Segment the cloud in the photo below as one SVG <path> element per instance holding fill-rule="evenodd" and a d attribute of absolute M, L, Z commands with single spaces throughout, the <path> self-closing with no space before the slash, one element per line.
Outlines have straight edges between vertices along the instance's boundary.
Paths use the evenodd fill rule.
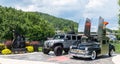
<path fill-rule="evenodd" d="M 86 8 L 97 8 L 103 6 L 104 4 L 107 0 L 89 0 L 88 5 L 87 3 Z"/>
<path fill-rule="evenodd" d="M 1 0 L 1 5 L 11 6 L 16 8 L 17 9 L 21 9 L 25 11 L 35 11 L 47 13 L 53 15 L 60 17 L 62 17 L 61 15 L 65 15 L 64 17 L 66 18 L 71 18 L 71 17 L 72 16 L 70 14 L 69 13 L 68 16 L 66 15 L 62 13 L 66 12 L 73 12 L 71 13 L 73 15 L 74 13 L 74 16 L 73 16 L 75 20 L 75 18 L 78 19 L 78 17 L 96 17 L 101 16 L 107 18 L 113 17 L 116 16 L 119 8 L 117 1 L 118 0 L 109 0 L 111 1 L 107 0 Z M 67 17 L 69 16 L 71 16 L 70 17 Z"/>
<path fill-rule="evenodd" d="M 105 18 L 110 18 L 116 16 L 117 16 L 117 14 L 119 7 L 117 1 L 118 0 L 89 0 L 88 4 L 86 5 L 84 14 L 82 15 L 85 17 L 96 17 L 101 16 Z"/>
<path fill-rule="evenodd" d="M 62 12 L 63 13 L 65 11 L 69 11 L 67 12 L 72 11 L 73 11 L 73 14 L 75 10 L 79 10 L 79 7 L 77 7 L 81 4 L 79 4 L 79 0 L 29 0 L 29 2 L 30 3 L 32 4 L 25 5 L 27 2 L 28 4 L 28 1 L 27 0 L 22 2 L 24 2 L 24 4 L 23 3 L 20 4 L 15 6 L 15 8 L 24 10 L 25 11 L 37 11 L 46 13 L 57 16 L 60 16 Z M 77 4 L 79 5 L 76 5 Z"/>
<path fill-rule="evenodd" d="M 112 1 L 106 0 L 28 0 L 30 1 L 26 0 L 23 0 L 23 3 L 16 5 L 15 8 L 24 10 L 25 11 L 37 11 L 51 14 L 52 15 L 58 16 L 62 17 L 62 16 L 59 15 L 63 15 L 62 13 L 66 12 L 69 11 L 67 12 L 72 12 L 71 14 L 75 13 L 77 15 L 71 16 L 74 17 L 95 17 L 102 16 L 106 18 L 115 16 L 117 14 L 118 10 L 117 0 L 110 0 Z M 65 16 L 63 16 L 66 18 L 65 15 L 66 16 L 69 17 L 66 15 L 64 14 Z M 71 18 L 70 14 L 69 15 Z"/>

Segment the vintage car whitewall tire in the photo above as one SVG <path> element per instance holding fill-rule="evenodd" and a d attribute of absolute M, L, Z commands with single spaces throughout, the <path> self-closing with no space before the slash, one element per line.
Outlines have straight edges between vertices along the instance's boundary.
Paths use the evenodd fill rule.
<path fill-rule="evenodd" d="M 109 52 L 109 56 L 111 57 L 113 55 L 114 51 L 112 48 Z"/>
<path fill-rule="evenodd" d="M 96 51 L 92 51 L 91 58 L 92 60 L 96 59 L 97 56 Z"/>

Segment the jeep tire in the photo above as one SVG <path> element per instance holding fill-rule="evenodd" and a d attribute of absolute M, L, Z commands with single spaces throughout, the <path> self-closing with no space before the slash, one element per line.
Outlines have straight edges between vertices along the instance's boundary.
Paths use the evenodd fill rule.
<path fill-rule="evenodd" d="M 60 46 L 56 46 L 54 49 L 54 53 L 57 57 L 58 56 L 62 55 L 63 48 Z"/>
<path fill-rule="evenodd" d="M 51 51 L 49 49 L 45 49 L 43 46 L 42 52 L 45 54 L 47 54 Z"/>

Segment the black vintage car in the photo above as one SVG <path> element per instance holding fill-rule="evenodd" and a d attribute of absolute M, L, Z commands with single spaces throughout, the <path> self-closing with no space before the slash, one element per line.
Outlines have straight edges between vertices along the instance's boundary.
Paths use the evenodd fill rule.
<path fill-rule="evenodd" d="M 107 55 L 112 56 L 113 52 L 115 51 L 115 47 L 111 44 L 110 44 L 109 40 L 109 36 L 108 38 L 106 32 L 105 26 L 106 28 L 106 24 L 104 24 L 104 20 L 101 16 L 99 19 L 98 30 L 96 33 L 97 34 L 91 34 L 90 30 L 91 24 L 90 19 L 87 18 L 86 20 L 84 33 L 85 34 L 81 35 L 81 40 L 79 41 L 73 42 L 75 43 L 71 46 L 70 47 L 70 56 L 71 54 L 74 58 L 79 57 L 87 58 L 96 59 L 96 58 L 98 55 L 102 55 L 109 54 Z"/>
<path fill-rule="evenodd" d="M 87 43 L 79 41 L 76 41 L 70 48 L 70 56 L 71 54 L 74 58 L 78 57 L 87 58 L 91 58 L 92 60 L 96 59 L 96 57 L 100 55 L 107 54 L 110 56 L 112 56 L 112 55 L 115 50 L 114 46 L 110 44 L 108 46 L 104 44 L 102 44 L 106 46 L 107 47 L 102 47 L 100 43 L 93 41 L 92 41 L 88 43 L 87 41 Z"/>
<path fill-rule="evenodd" d="M 97 58 L 96 57 L 100 55 L 107 54 L 110 56 L 112 56 L 113 52 L 114 50 L 115 52 L 115 50 L 114 46 L 110 44 L 106 41 L 106 44 L 104 40 L 104 43 L 100 44 L 100 42 L 99 44 L 97 40 L 89 41 L 88 42 L 87 38 L 81 38 L 81 41 L 78 41 L 74 42 L 74 43 L 70 48 L 70 55 L 74 57 L 75 59 L 77 57 L 90 58 L 93 60 Z"/>

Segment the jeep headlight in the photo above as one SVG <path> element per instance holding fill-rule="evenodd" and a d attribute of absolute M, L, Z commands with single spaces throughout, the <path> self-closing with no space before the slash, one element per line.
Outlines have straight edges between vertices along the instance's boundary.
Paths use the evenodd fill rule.
<path fill-rule="evenodd" d="M 49 45 L 52 46 L 54 45 L 54 42 L 50 42 Z"/>

